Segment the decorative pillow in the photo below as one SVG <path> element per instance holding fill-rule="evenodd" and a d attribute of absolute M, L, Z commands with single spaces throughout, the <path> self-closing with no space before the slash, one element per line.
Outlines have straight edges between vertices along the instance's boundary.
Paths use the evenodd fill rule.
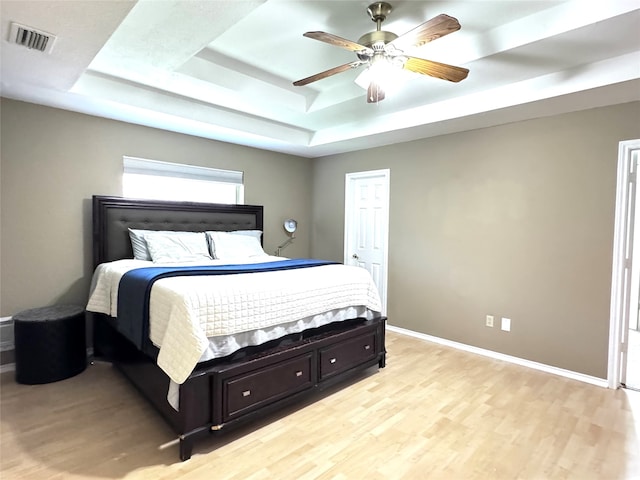
<path fill-rule="evenodd" d="M 267 256 L 260 243 L 260 237 L 262 232 L 258 230 L 244 230 L 242 231 L 225 232 L 219 231 L 210 231 L 206 232 L 211 244 L 211 250 L 215 258 L 220 260 L 235 258 L 240 258 L 256 256 Z"/>
<path fill-rule="evenodd" d="M 209 253 L 206 236 L 204 233 L 190 232 L 168 233 L 170 234 L 151 232 L 144 235 L 148 250 L 154 263 L 165 263 L 188 262 L 203 260 L 209 260 L 212 258 Z"/>

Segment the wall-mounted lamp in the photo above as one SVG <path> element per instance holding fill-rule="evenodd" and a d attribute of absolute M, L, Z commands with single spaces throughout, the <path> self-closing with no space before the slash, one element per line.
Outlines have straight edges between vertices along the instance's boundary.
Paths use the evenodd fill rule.
<path fill-rule="evenodd" d="M 275 254 L 277 256 L 281 256 L 281 250 L 288 246 L 288 245 L 292 243 L 295 238 L 295 232 L 297 228 L 297 221 L 293 219 L 288 219 L 284 221 L 283 226 L 285 230 L 290 236 L 286 241 L 277 247 Z"/>

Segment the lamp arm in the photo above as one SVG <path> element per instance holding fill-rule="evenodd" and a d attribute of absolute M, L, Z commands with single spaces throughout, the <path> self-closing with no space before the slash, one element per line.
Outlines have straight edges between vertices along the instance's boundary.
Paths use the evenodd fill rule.
<path fill-rule="evenodd" d="M 295 235 L 293 235 L 276 248 L 275 254 L 276 256 L 280 256 L 281 250 L 288 246 L 288 245 L 292 243 L 295 238 Z"/>

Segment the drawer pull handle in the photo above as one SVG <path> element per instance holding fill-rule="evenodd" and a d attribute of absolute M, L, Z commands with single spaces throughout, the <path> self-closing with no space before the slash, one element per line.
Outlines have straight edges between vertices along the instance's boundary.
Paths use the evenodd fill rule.
<path fill-rule="evenodd" d="M 245 397 L 250 396 L 251 392 L 250 390 L 247 390 L 242 392 L 242 396 Z"/>
<path fill-rule="evenodd" d="M 303 373 L 302 371 L 297 371 L 295 372 L 296 376 L 296 377 L 300 377 L 304 374 Z"/>
<path fill-rule="evenodd" d="M 369 350 L 370 349 L 370 345 L 365 345 L 364 348 L 365 350 Z"/>
<path fill-rule="evenodd" d="M 330 361 L 331 365 L 332 364 L 336 363 L 336 358 L 331 358 Z"/>

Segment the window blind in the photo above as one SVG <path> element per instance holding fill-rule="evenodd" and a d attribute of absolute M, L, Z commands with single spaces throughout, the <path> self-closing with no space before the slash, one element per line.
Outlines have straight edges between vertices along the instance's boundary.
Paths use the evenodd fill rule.
<path fill-rule="evenodd" d="M 123 156 L 124 174 L 131 174 L 150 175 L 157 176 L 201 180 L 239 185 L 243 185 L 243 171 L 226 170 L 174 163 Z"/>

